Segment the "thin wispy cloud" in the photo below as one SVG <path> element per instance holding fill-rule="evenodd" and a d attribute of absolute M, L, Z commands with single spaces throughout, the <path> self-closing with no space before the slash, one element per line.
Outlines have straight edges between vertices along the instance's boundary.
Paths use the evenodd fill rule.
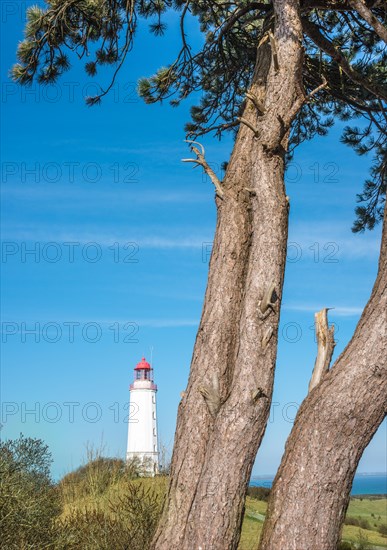
<path fill-rule="evenodd" d="M 328 308 L 332 311 L 332 316 L 347 317 L 355 317 L 360 315 L 363 311 L 364 307 L 360 306 L 350 306 L 342 305 Z M 326 305 L 318 304 L 313 305 L 309 304 L 286 304 L 281 307 L 287 311 L 310 312 L 314 313 L 321 310 L 323 307 L 327 307 Z"/>
<path fill-rule="evenodd" d="M 333 258 L 338 260 L 343 259 L 352 259 L 356 260 L 361 258 L 374 259 L 378 258 L 380 250 L 381 228 L 379 227 L 373 231 L 360 234 L 353 234 L 345 221 L 334 223 L 336 224 L 322 222 L 310 223 L 304 223 L 300 222 L 290 226 L 288 246 L 294 248 L 294 255 L 298 246 L 304 251 L 308 251 L 312 254 L 317 251 L 318 244 L 320 254 L 329 259 L 329 254 Z"/>
<path fill-rule="evenodd" d="M 84 209 L 87 204 L 87 207 L 100 205 L 104 209 L 108 203 L 110 205 L 118 204 L 117 205 L 129 204 L 148 205 L 166 203 L 182 203 L 180 204 L 204 203 L 208 202 L 208 193 L 187 191 L 183 189 L 179 191 L 166 189 L 160 190 L 144 190 L 120 189 L 107 191 L 95 188 L 91 191 L 78 186 L 69 184 L 56 187 L 35 187 L 37 186 L 21 187 L 3 186 L 0 192 L 3 199 L 9 199 L 22 200 L 37 203 L 41 209 L 45 204 L 52 210 L 53 206 L 52 201 L 58 201 L 55 205 L 55 209 L 65 210 Z"/>
<path fill-rule="evenodd" d="M 83 225 L 69 231 L 66 225 L 61 226 L 43 225 L 35 226 L 9 223 L 3 232 L 3 240 L 8 240 L 32 242 L 67 242 L 83 244 L 94 242 L 102 246 L 110 246 L 116 242 L 124 244 L 129 242 L 135 243 L 140 247 L 152 249 L 202 249 L 206 246 L 206 253 L 210 250 L 213 239 L 213 229 L 205 229 L 201 228 L 199 233 L 196 227 L 176 227 L 166 232 L 164 227 L 148 226 L 145 230 L 140 232 L 138 226 L 125 228 L 125 231 L 118 231 L 109 224 L 105 224 L 102 232 L 100 227 Z M 380 229 L 363 234 L 351 234 L 347 227 L 340 223 L 335 226 L 322 223 L 312 225 L 298 224 L 291 229 L 288 241 L 288 259 L 291 263 L 307 256 L 313 258 L 314 254 L 319 253 L 318 261 L 333 262 L 366 259 L 378 260 L 380 246 Z M 180 196 L 173 194 L 168 198 L 172 201 L 179 200 Z"/>
<path fill-rule="evenodd" d="M 45 226 L 36 228 L 16 225 L 12 226 L 9 224 L 3 234 L 3 241 L 30 242 L 37 242 L 46 243 L 51 242 L 62 243 L 75 243 L 82 245 L 93 243 L 103 247 L 108 247 L 116 243 L 123 245 L 131 244 L 140 248 L 159 249 L 201 249 L 209 243 L 211 243 L 210 233 L 193 236 L 192 234 L 183 234 L 188 232 L 177 229 L 172 234 L 166 235 L 159 235 L 160 231 L 155 231 L 155 233 L 146 235 L 138 233 L 138 228 L 128 228 L 123 232 L 118 232 L 109 227 L 102 234 L 98 229 L 86 231 L 80 227 L 78 231 L 70 232 L 65 229 L 61 229 L 57 227 L 49 227 Z"/>
<path fill-rule="evenodd" d="M 74 316 L 62 317 L 55 316 L 34 318 L 30 317 L 17 318 L 13 317 L 5 317 L 0 328 L 0 333 L 10 336 L 10 324 L 14 324 L 15 333 L 11 335 L 24 332 L 33 326 L 38 330 L 44 326 L 44 330 L 49 331 L 51 326 L 51 331 L 57 331 L 57 325 L 68 328 L 70 323 L 74 327 L 70 330 L 77 331 L 77 326 L 84 326 L 88 324 L 98 325 L 102 330 L 113 330 L 114 326 L 116 331 L 118 324 L 122 329 L 129 330 L 129 326 L 141 328 L 174 328 L 197 327 L 200 319 L 188 318 L 135 318 L 129 315 L 128 318 L 102 318 L 98 317 L 92 318 L 83 318 Z"/>

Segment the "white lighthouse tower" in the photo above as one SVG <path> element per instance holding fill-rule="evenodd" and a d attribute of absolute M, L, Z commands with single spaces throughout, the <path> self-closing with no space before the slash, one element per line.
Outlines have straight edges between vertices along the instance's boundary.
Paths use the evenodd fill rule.
<path fill-rule="evenodd" d="M 128 429 L 127 460 L 138 457 L 145 467 L 146 472 L 150 475 L 154 475 L 158 473 L 159 463 L 159 458 L 157 428 L 156 403 L 156 397 L 157 387 L 154 383 L 153 376 L 153 369 L 146 359 L 142 358 L 141 362 L 138 363 L 134 370 L 135 374 L 134 382 L 130 386 L 130 411 Z"/>

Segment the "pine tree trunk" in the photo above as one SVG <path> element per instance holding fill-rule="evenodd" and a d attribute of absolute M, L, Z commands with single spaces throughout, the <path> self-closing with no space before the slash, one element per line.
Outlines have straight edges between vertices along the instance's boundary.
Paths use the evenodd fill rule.
<path fill-rule="evenodd" d="M 156 550 L 220 550 L 237 548 L 239 539 L 245 494 L 256 453 L 264 433 L 270 409 L 277 344 L 277 334 L 285 264 L 289 207 L 284 188 L 284 158 L 290 123 L 302 103 L 301 73 L 303 53 L 301 43 L 302 36 L 298 0 L 275 0 L 275 40 L 267 41 L 258 48 L 256 65 L 250 89 L 251 99 L 246 100 L 243 119 L 223 184 L 224 199 L 217 198 L 218 217 L 203 313 L 194 349 L 188 386 L 180 404 L 171 469 L 171 479 L 163 515 L 152 545 Z M 256 106 L 261 104 L 266 107 L 263 115 Z"/>
<path fill-rule="evenodd" d="M 384 225 L 378 275 L 369 301 L 362 315 L 352 339 L 331 370 L 311 392 L 302 404 L 286 446 L 285 453 L 273 486 L 266 519 L 259 548 L 263 550 L 298 550 L 302 549 L 335 550 L 338 544 L 355 472 L 361 456 L 386 414 L 387 376 L 386 360 L 387 356 L 387 233 L 385 212 Z"/>

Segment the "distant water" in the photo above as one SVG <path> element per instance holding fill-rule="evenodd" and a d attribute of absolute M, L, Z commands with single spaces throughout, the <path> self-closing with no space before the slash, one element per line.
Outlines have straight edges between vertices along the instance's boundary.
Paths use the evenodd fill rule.
<path fill-rule="evenodd" d="M 387 474 L 359 474 L 355 476 L 351 492 L 352 495 L 375 494 L 387 494 Z M 274 476 L 252 476 L 250 483 L 251 486 L 261 486 L 270 488 L 274 479 Z"/>

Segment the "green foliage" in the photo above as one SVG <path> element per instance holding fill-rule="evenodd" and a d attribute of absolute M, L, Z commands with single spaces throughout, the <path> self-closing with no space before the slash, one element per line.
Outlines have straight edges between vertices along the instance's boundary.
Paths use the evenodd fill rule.
<path fill-rule="evenodd" d="M 23 85 L 30 84 L 35 77 L 42 84 L 55 82 L 71 65 L 65 51 L 76 53 L 71 58 L 87 59 L 84 71 L 93 78 L 101 66 L 114 66 L 111 82 L 95 96 L 85 98 L 88 105 L 97 105 L 109 91 L 132 46 L 139 20 L 150 19 L 149 29 L 157 37 L 166 32 L 165 13 L 173 9 L 180 14 L 181 45 L 174 60 L 151 76 L 140 80 L 138 91 L 148 104 L 168 98 L 175 107 L 192 92 L 202 91 L 201 101 L 192 110 L 192 119 L 185 129 L 190 136 L 197 136 L 213 130 L 220 138 L 225 131 L 236 132 L 254 69 L 258 45 L 276 25 L 272 2 L 222 2 L 218 0 L 202 0 L 191 2 L 179 0 L 46 0 L 45 7 L 32 6 L 27 11 L 25 38 L 18 46 L 18 62 L 11 71 L 11 78 Z M 302 71 L 303 86 L 307 96 L 326 81 L 301 109 L 291 129 L 289 155 L 303 141 L 318 135 L 325 135 L 335 119 L 350 121 L 361 118 L 362 123 L 359 128 L 349 125 L 345 128 L 342 140 L 359 154 L 373 154 L 371 176 L 357 200 L 361 203 L 356 210 L 357 217 L 353 231 L 371 230 L 381 217 L 385 200 L 387 152 L 387 117 L 385 104 L 387 97 L 387 52 L 374 29 L 363 21 L 355 10 L 335 9 L 335 3 L 322 0 L 314 5 L 312 1 L 302 5 L 305 56 Z M 188 17 L 196 17 L 203 35 L 200 47 L 195 52 L 190 44 L 185 26 Z M 382 21 L 386 19 L 387 3 L 375 2 L 370 8 L 373 17 Z"/>
<path fill-rule="evenodd" d="M 63 494 L 63 498 L 68 499 L 77 497 L 92 496 L 96 496 L 101 494 L 113 483 L 117 481 L 125 475 L 125 465 L 124 460 L 98 457 L 68 474 L 59 482 L 58 487 Z"/>
<path fill-rule="evenodd" d="M 109 506 L 107 510 L 96 509 L 92 510 L 84 510 L 76 509 L 59 521 L 57 527 L 57 538 L 55 547 L 59 550 L 65 548 L 69 550 L 83 548 L 91 550 L 143 550 L 149 547 L 159 519 L 163 502 L 163 497 L 151 488 L 146 488 L 140 484 L 127 483 L 122 496 Z"/>
<path fill-rule="evenodd" d="M 140 478 L 145 472 L 147 466 L 138 460 L 133 460 L 128 463 L 120 459 L 103 457 L 99 451 L 88 450 L 89 462 L 68 474 L 55 486 L 50 477 L 51 456 L 47 446 L 39 439 L 26 438 L 21 435 L 17 440 L 10 440 L 0 444 L 0 510 L 1 548 L 8 550 L 33 550 L 37 549 L 78 550 L 142 550 L 148 548 L 160 516 L 165 494 L 165 483 L 157 483 L 157 477 L 149 484 L 147 478 Z"/>
<path fill-rule="evenodd" d="M 270 489 L 265 487 L 248 486 L 247 495 L 250 497 L 258 500 L 267 502 L 269 498 L 270 494 Z"/>
<path fill-rule="evenodd" d="M 132 547 L 131 534 L 127 526 L 99 510 L 88 510 L 82 511 L 78 510 L 58 522 L 57 529 L 57 535 L 54 548 L 58 550 L 76 550 L 83 548 L 90 550 L 125 550 Z"/>
<path fill-rule="evenodd" d="M 97 452 L 88 451 L 89 459 L 87 463 L 81 466 L 74 471 L 64 476 L 58 484 L 58 490 L 61 494 L 61 499 L 63 503 L 68 503 L 86 497 L 97 497 L 103 494 L 112 486 L 118 483 L 134 479 L 146 474 L 146 464 L 142 463 L 138 458 L 134 458 L 130 461 L 126 462 L 118 458 L 108 458 L 102 456 Z"/>
<path fill-rule="evenodd" d="M 354 547 L 349 542 L 345 541 L 341 541 L 338 546 L 337 549 L 338 550 L 354 550 Z"/>
<path fill-rule="evenodd" d="M 1 541 L 2 547 L 10 550 L 51 548 L 54 530 L 54 522 L 60 511 L 59 496 L 50 477 L 51 456 L 46 445 L 39 439 L 26 438 L 21 435 L 17 440 L 10 440 L 0 443 L 0 471 L 1 475 L 0 488 L 0 519 Z"/>
<path fill-rule="evenodd" d="M 363 193 L 357 195 L 357 201 L 360 203 L 365 203 L 365 205 L 356 207 L 357 218 L 354 223 L 352 230 L 355 232 L 363 231 L 366 229 L 373 229 L 378 221 L 382 219 L 386 194 L 387 184 L 387 140 L 384 138 L 384 143 L 380 144 L 379 143 L 373 146 L 376 150 L 375 156 L 375 160 L 371 169 L 371 174 L 374 179 L 367 179 L 364 184 Z"/>
<path fill-rule="evenodd" d="M 359 532 L 357 538 L 357 542 L 356 546 L 357 550 L 372 550 L 370 545 L 368 536 L 364 534 L 359 530 Z"/>
<path fill-rule="evenodd" d="M 370 529 L 371 527 L 369 521 L 366 519 L 361 517 L 357 518 L 350 516 L 346 516 L 344 523 L 346 525 L 350 525 L 357 526 L 363 529 Z"/>
<path fill-rule="evenodd" d="M 387 537 L 387 524 L 381 524 L 378 529 L 379 533 L 384 536 Z"/>

